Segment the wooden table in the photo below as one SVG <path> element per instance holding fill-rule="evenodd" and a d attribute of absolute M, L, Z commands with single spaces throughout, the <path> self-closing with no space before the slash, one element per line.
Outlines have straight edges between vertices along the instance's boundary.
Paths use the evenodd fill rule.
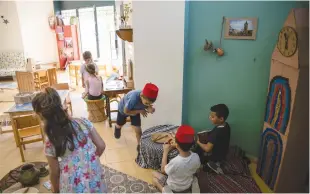
<path fill-rule="evenodd" d="M 51 86 L 57 83 L 57 79 L 56 68 L 52 67 L 53 68 L 43 68 L 35 70 L 30 72 L 26 71 L 17 71 L 15 72 L 16 76 L 16 80 L 18 85 L 19 92 L 33 92 L 39 90 L 40 90 L 40 88 L 36 88 L 35 83 L 35 73 L 42 72 L 42 71 L 47 73 L 48 79 L 48 86 Z"/>
<path fill-rule="evenodd" d="M 110 105 L 110 101 L 112 98 L 116 98 L 117 96 L 122 94 L 126 94 L 132 90 L 132 88 L 127 88 L 123 87 L 117 88 L 108 88 L 106 83 L 105 86 L 103 93 L 106 97 L 106 110 L 109 121 L 109 126 L 112 127 L 112 123 L 116 123 L 116 121 L 112 121 L 111 117 L 111 113 L 114 112 L 119 112 L 116 110 L 111 110 Z"/>
<path fill-rule="evenodd" d="M 16 104 L 14 105 L 7 111 L 4 113 L 8 113 L 10 117 L 11 121 L 13 121 L 12 117 L 13 118 L 15 116 L 25 115 L 29 114 L 33 114 L 34 112 L 32 105 L 32 103 L 26 103 L 24 104 L 16 105 Z M 67 99 L 69 98 L 69 90 L 57 90 L 58 93 L 60 97 L 62 102 L 65 104 Z M 17 130 L 15 125 L 14 122 L 11 122 L 15 140 L 17 147 Z"/>

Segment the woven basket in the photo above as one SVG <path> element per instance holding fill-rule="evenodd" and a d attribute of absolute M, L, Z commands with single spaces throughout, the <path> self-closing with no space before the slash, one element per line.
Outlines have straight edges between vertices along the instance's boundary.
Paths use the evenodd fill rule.
<path fill-rule="evenodd" d="M 85 101 L 87 105 L 88 116 L 88 120 L 95 123 L 96 122 L 101 122 L 107 119 L 107 117 L 105 111 L 105 98 L 103 98 L 99 100 L 91 100 L 85 99 Z"/>

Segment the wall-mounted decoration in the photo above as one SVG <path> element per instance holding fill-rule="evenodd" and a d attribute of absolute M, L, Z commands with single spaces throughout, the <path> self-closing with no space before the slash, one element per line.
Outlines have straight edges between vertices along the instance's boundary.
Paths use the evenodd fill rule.
<path fill-rule="evenodd" d="M 57 17 L 56 15 L 56 26 L 64 26 L 64 22 L 63 21 L 62 16 L 58 15 Z"/>
<path fill-rule="evenodd" d="M 269 91 L 267 99 L 265 118 L 265 122 L 270 124 L 273 128 L 280 132 L 280 133 L 285 134 L 288 122 L 290 117 L 291 105 L 291 90 L 289 85 L 289 81 L 288 79 L 281 76 L 276 76 L 270 81 Z"/>
<path fill-rule="evenodd" d="M 52 30 L 56 29 L 55 28 L 55 24 L 56 24 L 55 20 L 55 16 L 53 15 L 51 16 L 49 16 L 48 19 L 49 25 Z"/>
<path fill-rule="evenodd" d="M 69 38 L 65 38 L 65 47 L 68 48 L 73 48 L 73 41 L 71 37 Z"/>
<path fill-rule="evenodd" d="M 290 57 L 294 55 L 296 53 L 298 46 L 298 40 L 297 33 L 294 28 L 293 28 L 289 26 L 284 26 L 286 27 L 283 27 L 278 36 L 278 38 L 277 47 L 281 54 L 286 57 Z"/>
<path fill-rule="evenodd" d="M 260 160 L 258 161 L 257 168 L 257 172 L 271 189 L 275 189 L 274 188 L 278 174 L 279 169 L 283 151 L 283 143 L 280 135 L 274 130 L 270 128 L 267 128 L 263 133 L 261 139 L 260 156 Z"/>
<path fill-rule="evenodd" d="M 225 17 L 223 17 L 222 22 L 221 30 L 220 39 L 220 43 L 219 47 L 214 47 L 212 42 L 207 40 L 207 38 L 205 41 L 204 50 L 207 51 L 211 50 L 219 56 L 223 56 L 224 55 L 224 51 L 222 47 L 222 43 L 223 27 L 225 19 Z"/>
<path fill-rule="evenodd" d="M 4 16 L 1 16 L 1 17 L 3 21 L 3 23 L 7 25 L 9 22 L 7 18 L 6 20 Z"/>
<path fill-rule="evenodd" d="M 224 54 L 224 50 L 221 48 L 215 48 L 213 47 L 213 43 L 211 41 L 205 40 L 204 50 L 207 51 L 211 50 L 219 56 L 223 56 Z"/>
<path fill-rule="evenodd" d="M 59 41 L 63 41 L 64 39 L 64 33 L 62 32 L 58 33 L 57 34 L 57 38 Z"/>
<path fill-rule="evenodd" d="M 257 18 L 226 18 L 225 21 L 225 39 L 239 39 L 254 40 L 256 39 L 257 25 Z"/>

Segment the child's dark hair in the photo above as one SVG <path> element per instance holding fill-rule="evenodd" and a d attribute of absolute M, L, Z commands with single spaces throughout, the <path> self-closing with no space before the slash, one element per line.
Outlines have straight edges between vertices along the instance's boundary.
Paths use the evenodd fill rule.
<path fill-rule="evenodd" d="M 190 151 L 192 147 L 194 144 L 194 142 L 190 143 L 181 143 L 175 138 L 176 145 L 177 143 L 178 145 L 182 151 L 186 152 Z"/>
<path fill-rule="evenodd" d="M 142 94 L 141 95 L 142 97 L 148 100 L 153 103 L 155 102 L 157 98 L 149 98 Z"/>
<path fill-rule="evenodd" d="M 96 69 L 94 64 L 93 63 L 89 63 L 91 64 L 86 65 L 86 71 L 90 74 L 94 75 L 96 73 Z"/>
<path fill-rule="evenodd" d="M 45 121 L 45 132 L 48 138 L 51 142 L 55 148 L 56 154 L 56 158 L 64 155 L 67 148 L 72 152 L 75 148 L 73 141 L 73 137 L 76 133 L 72 125 L 72 123 L 64 109 L 63 110 L 62 103 L 60 97 L 55 89 L 48 87 L 44 91 L 37 94 L 32 101 L 32 105 L 35 112 L 43 117 Z"/>
<path fill-rule="evenodd" d="M 226 120 L 227 119 L 229 114 L 229 110 L 227 106 L 224 104 L 218 104 L 213 106 L 209 109 L 213 112 L 215 112 L 217 117 L 219 118 L 223 118 L 225 122 Z"/>
<path fill-rule="evenodd" d="M 92 55 L 90 51 L 86 51 L 83 53 L 83 57 L 84 61 L 88 59 L 91 59 L 92 57 Z"/>

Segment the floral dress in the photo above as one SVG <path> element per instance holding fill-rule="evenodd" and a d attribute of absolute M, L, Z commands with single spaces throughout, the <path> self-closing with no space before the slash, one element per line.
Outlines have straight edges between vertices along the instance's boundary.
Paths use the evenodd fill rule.
<path fill-rule="evenodd" d="M 60 177 L 59 188 L 61 193 L 106 193 L 107 189 L 104 183 L 103 171 L 100 162 L 99 157 L 95 154 L 96 148 L 92 141 L 90 137 L 90 133 L 94 128 L 91 122 L 84 118 L 78 119 L 74 118 L 76 119 L 72 119 L 72 123 L 73 127 L 78 134 L 73 138 L 75 147 L 74 151 L 66 150 L 64 156 L 58 158 L 60 170 Z M 45 155 L 55 157 L 55 149 L 51 142 L 47 139 L 45 143 Z"/>

